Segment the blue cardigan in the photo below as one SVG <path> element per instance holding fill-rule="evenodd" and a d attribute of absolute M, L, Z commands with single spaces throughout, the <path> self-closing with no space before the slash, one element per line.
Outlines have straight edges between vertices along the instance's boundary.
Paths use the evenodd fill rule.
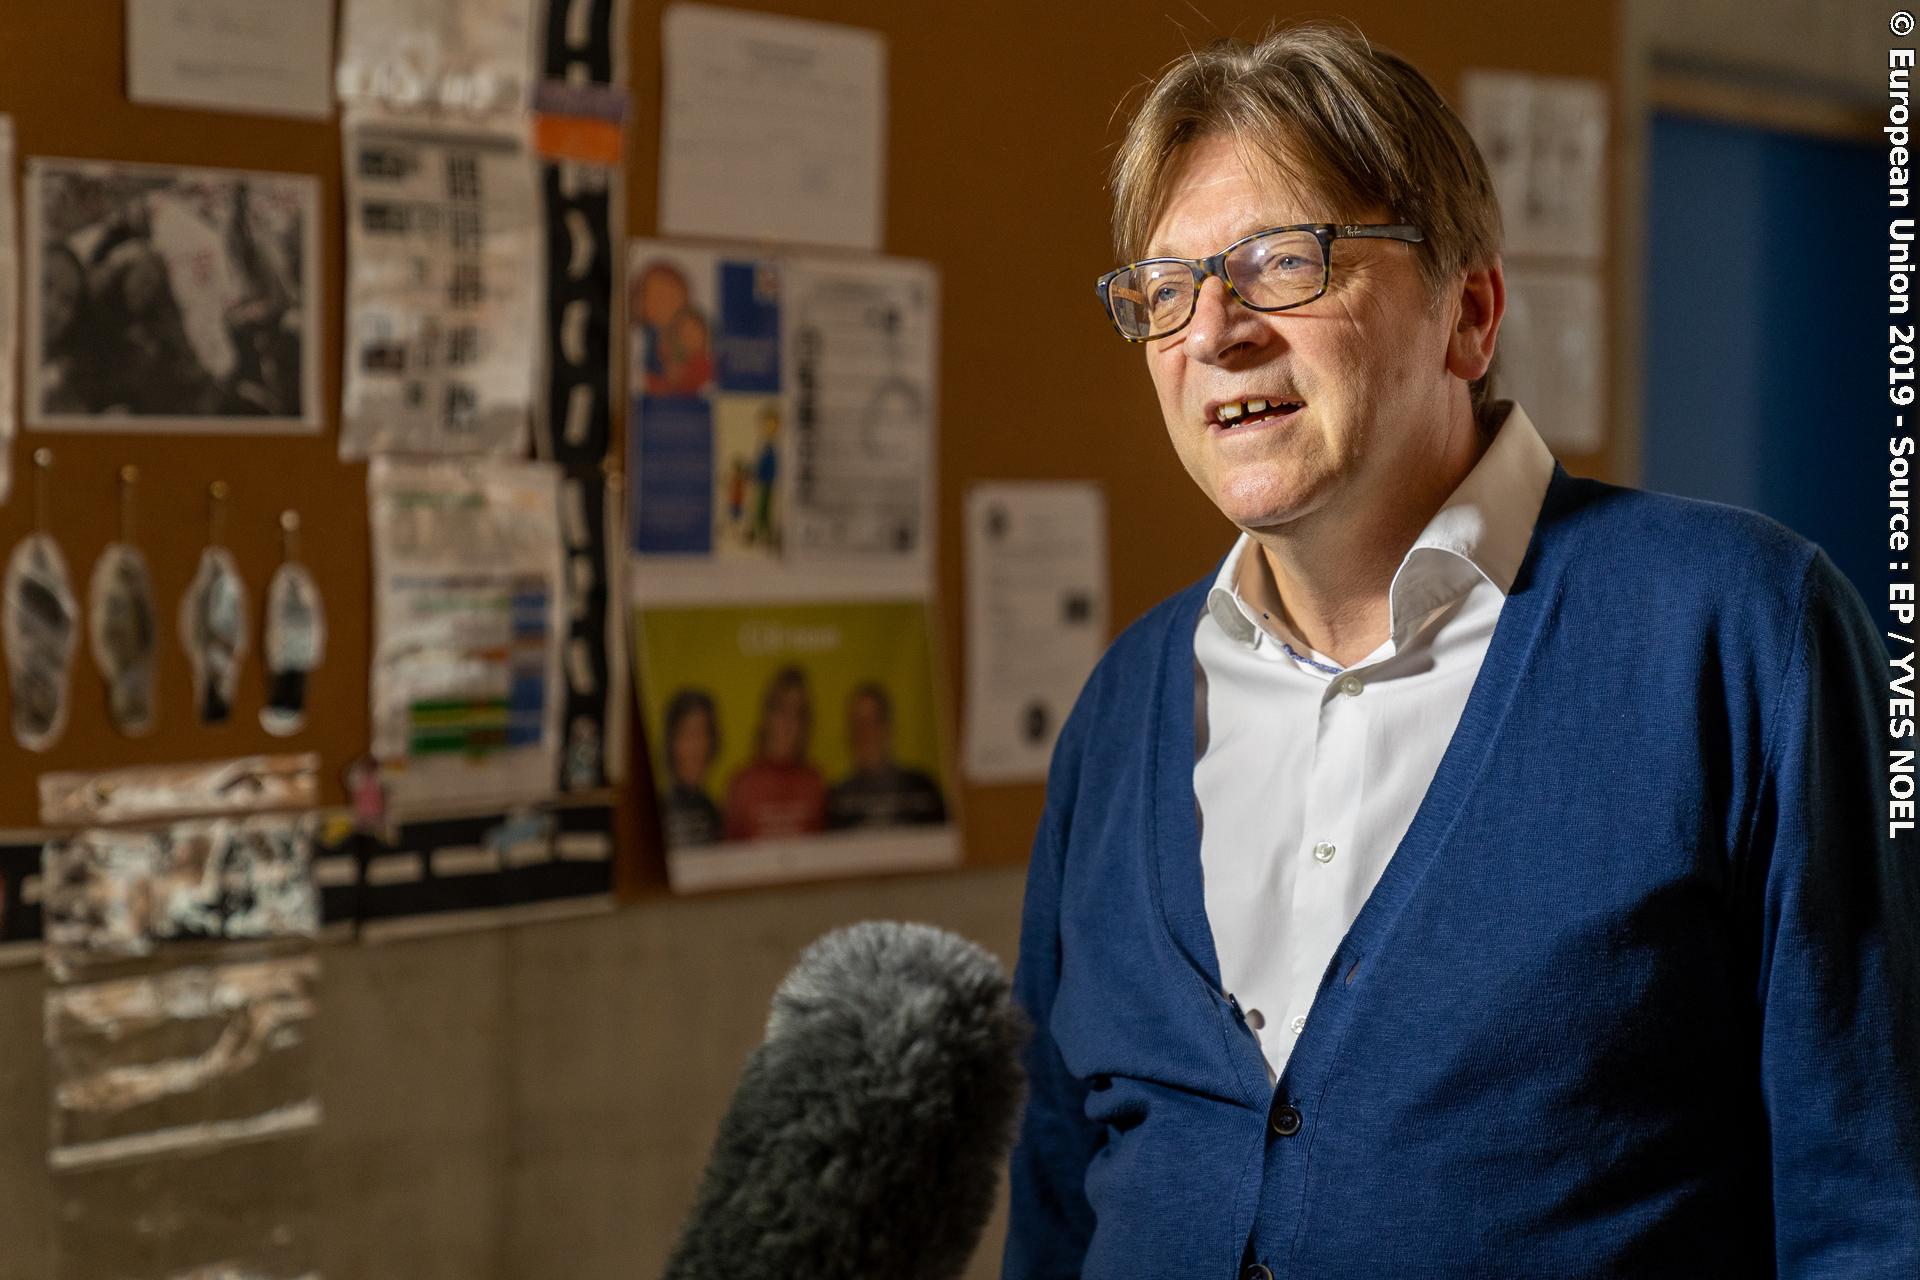
<path fill-rule="evenodd" d="M 1012 1168 L 1012 1210 L 1004 1274 L 1011 1279 L 1231 1280 L 1256 1262 L 1281 1279 L 1453 1277 L 1920 1277 L 1920 1046 L 1909 996 L 1918 862 L 1910 838 L 1887 835 L 1886 653 L 1858 596 L 1817 548 L 1761 516 L 1577 479 L 1556 467 L 1531 544 L 1458 727 L 1410 828 L 1325 972 L 1285 1073 L 1270 1090 L 1260 1049 L 1221 985 L 1203 898 L 1194 792 L 1193 635 L 1210 578 L 1166 601 L 1122 634 L 1091 677 L 1057 747 L 1029 874 L 1015 992 L 1034 1020 L 1030 1098 Z"/>

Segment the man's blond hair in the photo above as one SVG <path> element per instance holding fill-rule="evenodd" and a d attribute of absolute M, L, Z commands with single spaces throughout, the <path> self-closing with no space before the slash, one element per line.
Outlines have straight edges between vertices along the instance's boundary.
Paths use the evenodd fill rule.
<path fill-rule="evenodd" d="M 1255 44 L 1227 37 L 1182 56 L 1166 66 L 1134 116 L 1111 170 L 1114 244 L 1122 262 L 1146 257 L 1147 239 L 1165 206 L 1168 183 L 1186 144 L 1211 136 L 1230 136 L 1250 168 L 1263 159 L 1289 184 L 1327 203 L 1320 216 L 1329 221 L 1358 221 L 1368 210 L 1383 209 L 1389 221 L 1416 225 L 1425 241 L 1412 247 L 1430 294 L 1436 301 L 1458 275 L 1496 263 L 1501 243 L 1501 215 L 1486 164 L 1464 125 L 1426 78 L 1401 56 L 1373 46 L 1352 27 L 1316 22 L 1277 27 Z M 1474 409 L 1479 416 L 1488 393 L 1485 377 L 1472 384 Z"/>

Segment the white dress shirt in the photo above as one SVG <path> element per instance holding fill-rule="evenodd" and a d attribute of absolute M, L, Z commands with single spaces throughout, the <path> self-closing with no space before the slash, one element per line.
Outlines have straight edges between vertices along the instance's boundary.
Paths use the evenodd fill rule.
<path fill-rule="evenodd" d="M 1282 1073 L 1327 964 L 1412 822 L 1465 707 L 1508 592 L 1523 558 L 1554 467 L 1553 457 L 1524 413 L 1515 405 L 1477 464 L 1414 541 L 1391 581 L 1391 635 L 1368 656 L 1344 670 L 1324 655 L 1289 644 L 1283 625 L 1249 601 L 1275 598 L 1271 580 L 1249 589 L 1268 569 L 1259 546 L 1243 533 L 1220 569 L 1195 635 L 1197 756 L 1193 782 L 1200 815 L 1204 897 L 1224 989 L 1237 999 L 1257 1037 L 1274 1081 Z"/>

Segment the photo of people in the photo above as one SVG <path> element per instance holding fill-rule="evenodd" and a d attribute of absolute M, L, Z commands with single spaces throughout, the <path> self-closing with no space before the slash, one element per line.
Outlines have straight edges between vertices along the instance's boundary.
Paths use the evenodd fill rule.
<path fill-rule="evenodd" d="M 847 703 L 847 743 L 853 769 L 828 792 L 826 805 L 827 825 L 835 829 L 943 823 L 946 818 L 945 804 L 938 785 L 927 773 L 902 765 L 894 756 L 892 700 L 883 683 L 868 680 L 855 688 Z"/>
<path fill-rule="evenodd" d="M 641 608 L 634 620 L 640 703 L 658 791 L 671 873 L 677 856 L 708 858 L 710 850 L 755 847 L 826 849 L 835 841 L 895 832 L 905 842 L 911 833 L 951 832 L 952 812 L 935 695 L 929 618 L 923 602 L 888 602 Z"/>
<path fill-rule="evenodd" d="M 807 676 L 799 666 L 785 666 L 770 679 L 762 701 L 754 758 L 734 774 L 728 784 L 725 814 L 725 834 L 729 840 L 810 834 L 825 828 L 825 783 L 819 770 L 808 760 L 813 714 Z"/>
<path fill-rule="evenodd" d="M 779 481 L 781 473 L 781 414 L 779 401 L 774 397 L 716 396 L 714 417 L 716 491 L 716 550 L 729 553 L 772 554 L 780 549 Z"/>
<path fill-rule="evenodd" d="M 648 396 L 695 396 L 707 391 L 713 381 L 714 367 L 711 347 L 710 298 L 696 297 L 683 266 L 664 259 L 653 259 L 640 266 L 629 279 L 629 303 L 638 350 L 634 353 L 635 369 L 642 375 L 639 384 Z"/>
<path fill-rule="evenodd" d="M 42 426 L 274 431 L 317 430 L 316 182 L 304 176 L 43 159 L 31 162 L 28 181 L 27 412 Z"/>
<path fill-rule="evenodd" d="M 663 798 L 665 833 L 670 848 L 714 843 L 722 837 L 722 815 L 707 791 L 707 777 L 718 751 L 719 741 L 716 714 L 711 696 L 700 688 L 680 688 L 667 703 L 664 734 L 670 780 Z"/>

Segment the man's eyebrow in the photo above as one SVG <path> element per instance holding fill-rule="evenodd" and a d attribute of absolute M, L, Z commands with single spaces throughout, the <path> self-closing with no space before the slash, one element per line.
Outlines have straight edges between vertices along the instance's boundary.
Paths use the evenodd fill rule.
<path fill-rule="evenodd" d="M 1276 228 L 1330 223 L 1337 225 L 1347 220 L 1333 217 L 1313 218 L 1301 216 L 1254 223 L 1247 226 L 1228 239 L 1213 247 L 1211 252 L 1218 252 L 1229 245 L 1259 232 Z M 1165 257 L 1184 257 L 1157 243 L 1150 243 L 1140 256 L 1140 260 Z M 1194 257 L 1203 257 L 1208 255 L 1201 254 Z"/>

